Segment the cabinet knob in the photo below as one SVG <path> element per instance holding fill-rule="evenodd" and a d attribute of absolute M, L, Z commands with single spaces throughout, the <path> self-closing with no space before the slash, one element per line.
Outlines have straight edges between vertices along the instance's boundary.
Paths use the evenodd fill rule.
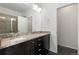
<path fill-rule="evenodd" d="M 31 42 L 34 43 L 36 42 Z"/>
<path fill-rule="evenodd" d="M 41 46 L 41 44 L 38 44 L 38 46 Z"/>
<path fill-rule="evenodd" d="M 41 49 L 38 49 L 38 51 L 41 51 Z"/>
<path fill-rule="evenodd" d="M 38 41 L 41 41 L 41 39 L 38 39 Z"/>

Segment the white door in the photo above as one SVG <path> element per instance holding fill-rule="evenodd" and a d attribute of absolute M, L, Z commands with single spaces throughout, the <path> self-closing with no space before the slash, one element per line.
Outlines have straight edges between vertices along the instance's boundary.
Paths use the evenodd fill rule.
<path fill-rule="evenodd" d="M 18 32 L 28 32 L 28 22 L 27 18 L 20 16 L 18 16 Z"/>
<path fill-rule="evenodd" d="M 73 4 L 66 6 L 60 8 L 59 7 L 57 11 L 58 15 L 58 16 L 57 20 L 58 18 L 57 23 L 58 24 L 57 28 L 58 34 L 57 32 L 58 36 L 58 45 L 59 45 L 72 48 L 75 49 L 79 48 L 78 47 L 78 43 L 76 42 L 78 42 L 77 35 L 77 4 Z"/>

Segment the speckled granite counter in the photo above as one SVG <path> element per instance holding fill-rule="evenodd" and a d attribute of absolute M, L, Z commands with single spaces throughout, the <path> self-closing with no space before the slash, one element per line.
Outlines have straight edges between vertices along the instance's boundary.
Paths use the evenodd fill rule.
<path fill-rule="evenodd" d="M 42 33 L 38 32 L 33 32 L 35 33 L 19 33 L 19 35 L 14 37 L 2 38 L 0 38 L 0 49 L 1 49 L 14 45 L 27 41 L 40 37 L 46 35 L 50 33 L 48 32 L 40 32 Z"/>

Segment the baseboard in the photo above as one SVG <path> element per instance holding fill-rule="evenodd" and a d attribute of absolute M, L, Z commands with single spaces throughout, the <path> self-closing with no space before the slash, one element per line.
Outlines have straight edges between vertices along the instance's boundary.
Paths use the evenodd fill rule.
<path fill-rule="evenodd" d="M 76 50 L 78 50 L 78 49 L 73 47 L 62 45 L 59 44 L 59 46 L 61 46 L 69 48 Z"/>

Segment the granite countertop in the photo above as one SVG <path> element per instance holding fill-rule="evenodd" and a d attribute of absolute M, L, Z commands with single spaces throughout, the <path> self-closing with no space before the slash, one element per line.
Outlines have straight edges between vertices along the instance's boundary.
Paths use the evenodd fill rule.
<path fill-rule="evenodd" d="M 40 37 L 46 35 L 50 33 L 48 32 L 35 32 L 31 33 L 20 33 L 18 34 L 17 32 L 18 36 L 5 38 L 0 38 L 0 49 L 6 48 L 10 46 L 14 45 L 27 41 Z"/>

